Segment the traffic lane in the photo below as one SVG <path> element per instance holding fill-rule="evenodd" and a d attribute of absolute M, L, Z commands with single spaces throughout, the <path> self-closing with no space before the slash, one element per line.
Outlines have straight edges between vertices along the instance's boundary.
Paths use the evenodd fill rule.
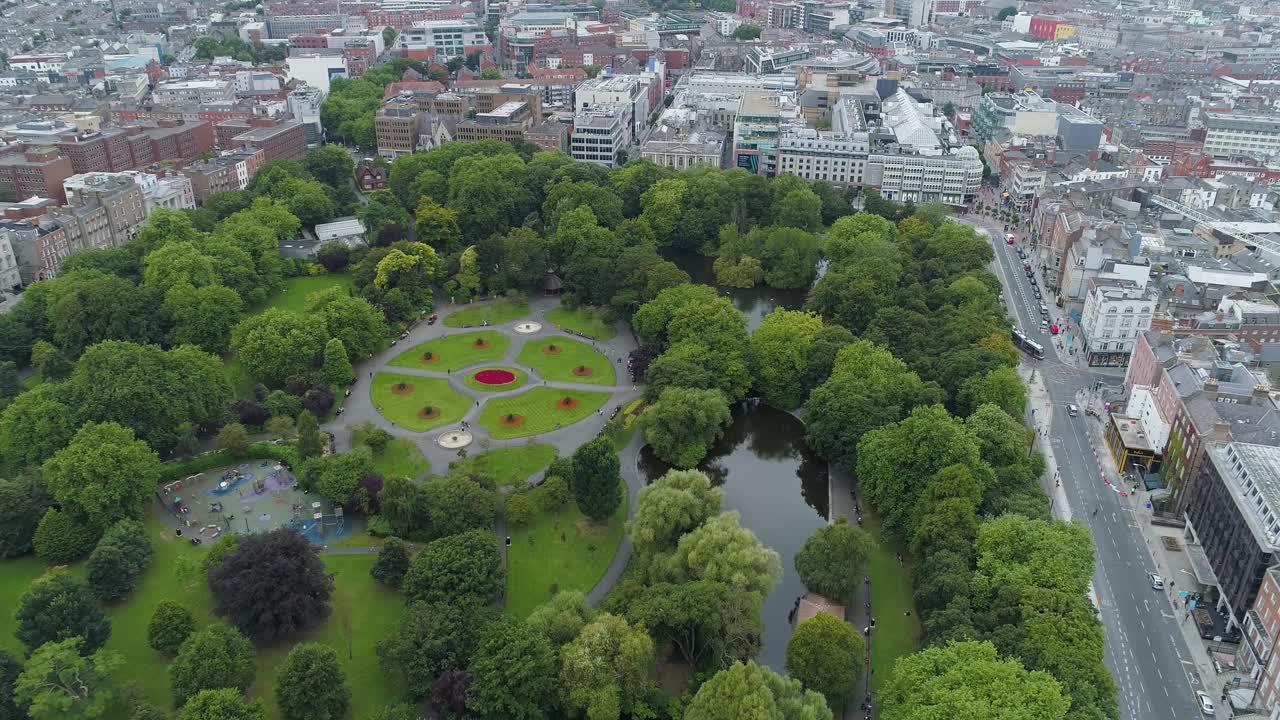
<path fill-rule="evenodd" d="M 1104 627 L 1104 652 L 1119 689 L 1119 699 L 1126 718 L 1156 719 L 1198 716 L 1198 707 L 1194 698 L 1193 667 L 1187 657 L 1175 619 L 1164 596 L 1150 587 L 1148 574 L 1155 568 L 1128 501 L 1102 480 L 1101 470 L 1090 447 L 1085 417 L 1070 418 L 1064 407 L 1074 394 L 1074 388 L 1063 382 L 1050 379 L 1051 397 L 1056 398 L 1054 416 L 1055 452 L 1061 451 L 1059 464 L 1075 514 L 1092 531 L 1096 550 L 1095 588 L 1102 604 L 1100 614 Z"/>
<path fill-rule="evenodd" d="M 1009 253 L 1010 247 L 1001 239 L 993 239 L 996 270 L 1004 290 L 1007 308 L 1012 309 L 1019 328 L 1033 341 L 1046 346 L 1051 343 L 1051 335 L 1040 330 L 1040 322 L 1043 318 L 1039 311 L 1040 299 L 1035 298 L 1030 285 L 1024 282 L 1025 276 L 1020 264 L 1014 264 Z M 1017 258 L 1015 250 L 1011 257 Z"/>

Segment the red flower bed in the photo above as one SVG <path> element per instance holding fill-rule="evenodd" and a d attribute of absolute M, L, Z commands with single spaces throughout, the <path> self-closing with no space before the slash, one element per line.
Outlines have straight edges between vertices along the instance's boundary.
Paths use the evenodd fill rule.
<path fill-rule="evenodd" d="M 503 385 L 511 383 L 516 380 L 515 374 L 508 370 L 494 369 L 487 369 L 475 373 L 473 377 L 479 383 L 491 385 Z"/>

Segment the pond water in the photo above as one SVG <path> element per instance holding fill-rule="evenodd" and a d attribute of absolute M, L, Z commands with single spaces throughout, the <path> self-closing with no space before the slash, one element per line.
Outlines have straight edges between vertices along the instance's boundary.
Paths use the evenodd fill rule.
<path fill-rule="evenodd" d="M 716 284 L 713 266 L 715 258 L 687 252 L 667 251 L 662 255 L 690 275 L 692 282 L 712 286 L 728 297 L 734 305 L 746 318 L 746 328 L 749 333 L 756 328 L 764 317 L 778 307 L 790 310 L 803 309 L 808 289 L 780 290 L 761 285 L 747 289 L 723 287 Z"/>
<path fill-rule="evenodd" d="M 794 557 L 812 532 L 825 524 L 828 511 L 828 466 L 804 444 L 804 424 L 786 412 L 747 401 L 736 408 L 731 425 L 698 468 L 724 489 L 724 510 L 740 512 L 742 525 L 752 530 L 764 545 L 779 553 L 782 569 L 782 580 L 764 602 L 764 643 L 757 661 L 781 673 L 785 672 L 785 649 L 792 630 L 787 616 L 796 598 L 806 592 L 794 568 Z M 650 482 L 671 469 L 646 446 L 640 454 L 640 472 Z"/>

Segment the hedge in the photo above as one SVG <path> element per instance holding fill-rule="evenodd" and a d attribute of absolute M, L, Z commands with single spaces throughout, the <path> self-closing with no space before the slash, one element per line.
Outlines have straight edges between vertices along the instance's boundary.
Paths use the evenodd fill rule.
<path fill-rule="evenodd" d="M 162 485 L 219 467 L 256 459 L 273 459 L 295 468 L 302 463 L 296 447 L 285 445 L 279 445 L 268 442 L 257 442 L 249 445 L 246 454 L 238 459 L 226 450 L 211 451 L 189 459 L 164 464 L 160 481 Z"/>

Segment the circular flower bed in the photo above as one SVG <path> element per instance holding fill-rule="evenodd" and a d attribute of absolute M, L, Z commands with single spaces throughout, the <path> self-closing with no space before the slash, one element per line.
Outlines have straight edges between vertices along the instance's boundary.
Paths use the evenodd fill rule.
<path fill-rule="evenodd" d="M 487 369 L 476 372 L 472 377 L 478 382 L 487 385 L 506 385 L 515 382 L 516 376 L 513 372 L 501 369 Z"/>
<path fill-rule="evenodd" d="M 406 395 L 412 393 L 416 386 L 410 383 L 405 383 L 398 383 L 391 386 L 391 392 L 395 395 Z"/>
<path fill-rule="evenodd" d="M 440 409 L 432 406 L 428 406 L 419 410 L 417 414 L 419 418 L 426 420 L 435 419 L 441 415 Z"/>
<path fill-rule="evenodd" d="M 584 365 L 573 368 L 572 372 L 573 375 L 579 377 L 588 377 L 592 376 L 594 372 L 592 368 L 591 368 Z"/>
<path fill-rule="evenodd" d="M 524 415 L 514 414 L 508 414 L 501 416 L 500 421 L 501 424 L 506 427 L 518 427 L 524 424 L 525 420 Z"/>
<path fill-rule="evenodd" d="M 557 401 L 557 407 L 566 410 L 570 410 L 574 409 L 579 405 L 579 401 L 571 396 L 567 396 Z"/>

